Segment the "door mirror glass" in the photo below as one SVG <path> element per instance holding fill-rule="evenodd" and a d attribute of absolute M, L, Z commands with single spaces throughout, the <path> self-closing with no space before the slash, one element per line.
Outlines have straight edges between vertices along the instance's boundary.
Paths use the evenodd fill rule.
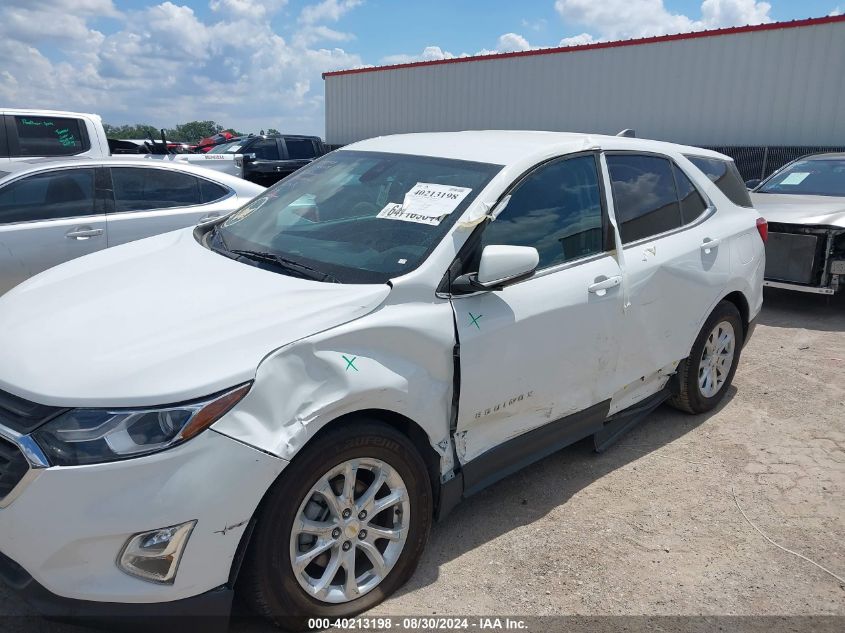
<path fill-rule="evenodd" d="M 453 290 L 465 292 L 499 290 L 510 284 L 530 276 L 536 269 L 539 263 L 539 254 L 536 248 L 520 246 L 500 245 L 488 245 L 482 250 L 478 274 L 464 274 L 453 281 L 452 286 Z"/>

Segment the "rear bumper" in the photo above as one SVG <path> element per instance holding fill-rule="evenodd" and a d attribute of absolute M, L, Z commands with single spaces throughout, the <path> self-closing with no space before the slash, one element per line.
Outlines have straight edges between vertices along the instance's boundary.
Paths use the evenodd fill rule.
<path fill-rule="evenodd" d="M 223 633 L 227 630 L 234 591 L 226 585 L 193 597 L 170 602 L 156 603 L 123 603 L 97 602 L 65 598 L 52 593 L 36 581 L 21 567 L 11 559 L 0 553 L 0 581 L 40 614 L 46 617 L 72 622 L 76 624 L 90 624 L 110 630 L 150 630 L 150 618 L 155 618 L 155 631 L 207 631 L 211 633 Z"/>

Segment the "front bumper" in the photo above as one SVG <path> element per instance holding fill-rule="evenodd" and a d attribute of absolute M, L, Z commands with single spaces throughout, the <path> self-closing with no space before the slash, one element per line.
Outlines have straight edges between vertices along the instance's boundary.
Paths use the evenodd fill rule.
<path fill-rule="evenodd" d="M 151 617 L 155 618 L 157 632 L 176 631 L 180 633 L 195 630 L 210 633 L 224 633 L 228 628 L 234 590 L 226 586 L 217 588 L 194 597 L 163 603 L 127 603 L 97 602 L 65 598 L 55 595 L 37 582 L 22 567 L 6 556 L 0 554 L 0 581 L 42 615 L 51 618 L 70 621 L 76 624 L 89 623 L 109 629 L 149 631 Z"/>
<path fill-rule="evenodd" d="M 131 605 L 148 605 L 157 612 L 166 608 L 164 604 L 192 598 L 227 585 L 238 546 L 263 495 L 288 463 L 210 430 L 178 447 L 145 457 L 98 465 L 42 468 L 7 507 L 0 509 L 0 552 L 17 565 L 31 578 L 27 586 L 39 587 L 61 599 L 100 603 L 127 603 Z M 173 585 L 159 585 L 133 577 L 119 570 L 115 561 L 127 540 L 136 533 L 189 521 L 198 520 L 181 560 Z"/>

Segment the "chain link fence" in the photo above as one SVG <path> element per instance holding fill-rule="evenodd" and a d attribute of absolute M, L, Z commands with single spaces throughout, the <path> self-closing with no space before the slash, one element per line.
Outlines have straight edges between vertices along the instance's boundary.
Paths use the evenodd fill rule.
<path fill-rule="evenodd" d="M 710 146 L 709 149 L 731 156 L 744 180 L 757 179 L 763 179 L 784 165 L 804 155 L 825 152 L 845 152 L 845 147 L 797 146 Z"/>

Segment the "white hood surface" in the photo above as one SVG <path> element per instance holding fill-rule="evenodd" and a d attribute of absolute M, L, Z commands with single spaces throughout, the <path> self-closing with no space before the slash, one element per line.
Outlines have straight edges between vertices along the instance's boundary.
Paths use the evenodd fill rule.
<path fill-rule="evenodd" d="M 45 405 L 65 406 L 128 407 L 169 404 L 204 396 L 252 379 L 260 362 L 268 353 L 291 342 L 358 318 L 377 308 L 389 294 L 389 285 L 345 285 L 305 280 L 251 266 L 212 252 L 197 243 L 189 228 L 116 247 L 63 264 L 34 277 L 0 297 L 0 389 Z"/>
<path fill-rule="evenodd" d="M 751 193 L 753 205 L 768 222 L 791 224 L 823 226 L 831 226 L 845 228 L 845 198 L 841 197 L 806 195 L 758 193 Z"/>

